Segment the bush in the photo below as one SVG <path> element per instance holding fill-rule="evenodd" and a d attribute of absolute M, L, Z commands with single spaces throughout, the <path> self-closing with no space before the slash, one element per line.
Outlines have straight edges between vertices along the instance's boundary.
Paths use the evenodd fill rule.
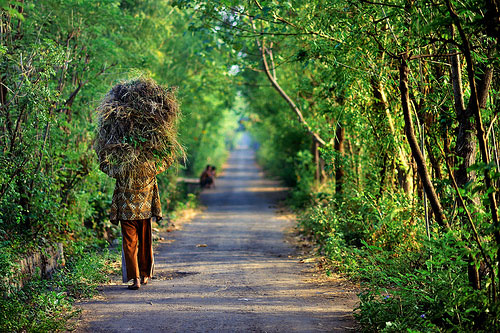
<path fill-rule="evenodd" d="M 424 224 L 413 207 L 403 200 L 381 198 L 378 202 L 360 193 L 340 199 L 334 195 L 326 193 L 315 194 L 314 204 L 300 217 L 300 226 L 304 233 L 320 244 L 320 251 L 330 263 L 331 268 L 362 282 L 363 291 L 360 295 L 360 303 L 356 316 L 366 332 L 438 331 L 446 330 L 455 331 L 496 331 L 500 329 L 498 308 L 490 304 L 484 291 L 473 290 L 467 279 L 468 260 L 469 252 L 466 245 L 459 241 L 459 235 L 450 232 L 432 240 L 426 240 Z"/>
<path fill-rule="evenodd" d="M 411 272 L 399 274 L 383 272 L 383 278 L 378 281 L 385 283 L 385 288 L 376 286 L 372 283 L 367 284 L 368 289 L 360 294 L 361 301 L 357 318 L 367 331 L 399 332 L 408 330 L 429 331 L 476 331 L 491 332 L 500 330 L 498 319 L 499 315 L 498 308 L 488 306 L 488 300 L 482 291 L 473 290 L 467 279 L 467 275 L 462 273 L 467 272 L 467 253 L 463 250 L 463 246 L 456 241 L 456 236 L 449 234 L 440 239 L 434 240 L 425 245 L 429 248 L 428 259 L 418 268 Z M 395 261 L 396 268 L 401 264 Z"/>

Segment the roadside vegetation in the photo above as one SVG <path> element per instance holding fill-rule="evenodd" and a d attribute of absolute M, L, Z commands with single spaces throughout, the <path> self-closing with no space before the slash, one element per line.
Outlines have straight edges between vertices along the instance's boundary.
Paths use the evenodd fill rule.
<path fill-rule="evenodd" d="M 120 249 L 109 250 L 104 243 L 97 244 L 95 239 L 87 239 L 91 243 L 73 242 L 70 247 L 66 245 L 68 261 L 64 267 L 57 270 L 50 279 L 32 279 L 24 285 L 22 289 L 14 290 L 7 296 L 0 298 L 0 332 L 48 332 L 65 331 L 74 327 L 79 311 L 73 306 L 76 300 L 88 298 L 97 294 L 98 285 L 109 282 L 109 275 L 120 269 L 121 253 Z M 9 288 L 4 278 L 1 288 Z M 89 244 L 93 244 L 94 248 L 90 248 Z M 15 274 L 12 278 L 18 278 Z"/>

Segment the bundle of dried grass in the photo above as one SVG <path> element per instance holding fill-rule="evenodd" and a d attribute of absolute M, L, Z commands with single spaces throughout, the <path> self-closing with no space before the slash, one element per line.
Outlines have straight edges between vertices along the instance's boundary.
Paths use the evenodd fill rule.
<path fill-rule="evenodd" d="M 141 78 L 118 84 L 113 87 L 103 100 L 98 108 L 98 126 L 95 144 L 95 149 L 99 158 L 100 169 L 111 177 L 149 177 L 171 165 L 179 156 L 184 154 L 182 147 L 177 140 L 176 121 L 180 113 L 179 106 L 173 90 L 161 87 L 152 79 Z"/>

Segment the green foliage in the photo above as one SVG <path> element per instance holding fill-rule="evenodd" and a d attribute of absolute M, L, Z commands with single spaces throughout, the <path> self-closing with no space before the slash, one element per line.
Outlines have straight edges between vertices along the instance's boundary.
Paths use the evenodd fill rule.
<path fill-rule="evenodd" d="M 186 172 L 195 176 L 199 176 L 207 164 L 214 165 L 220 170 L 228 155 L 229 148 L 233 146 L 237 138 L 235 132 L 238 123 L 236 113 L 216 103 L 212 109 L 218 109 L 220 113 L 216 116 L 208 112 L 209 117 L 201 116 L 197 122 L 195 128 L 185 127 L 181 130 L 181 135 L 183 135 L 185 143 L 191 153 L 189 157 Z M 192 133 L 186 132 L 188 128 Z"/>
<path fill-rule="evenodd" d="M 307 150 L 311 145 L 310 140 L 302 136 L 303 131 L 291 126 L 289 117 L 285 114 L 279 114 L 274 117 L 270 116 L 263 119 L 258 118 L 251 122 L 245 123 L 247 128 L 254 138 L 259 144 L 259 148 L 257 152 L 257 158 L 260 164 L 274 176 L 278 176 L 288 185 L 293 186 L 300 184 L 304 190 L 310 186 L 310 182 L 314 173 L 311 165 L 312 159 L 311 153 Z"/>
<path fill-rule="evenodd" d="M 391 274 L 382 271 L 383 276 L 381 281 L 386 287 L 371 287 L 360 294 L 360 301 L 358 317 L 361 323 L 369 331 L 399 332 L 411 329 L 418 331 L 440 331 L 445 330 L 462 332 L 471 331 L 491 332 L 499 330 L 498 313 L 498 308 L 489 304 L 488 299 L 482 292 L 471 288 L 463 271 L 467 271 L 467 258 L 468 254 L 463 252 L 463 244 L 456 244 L 456 235 L 446 235 L 441 239 L 432 241 L 428 246 L 432 249 L 426 256 L 428 257 L 420 268 L 407 273 Z M 393 265 L 401 265 L 398 259 Z"/>
<path fill-rule="evenodd" d="M 365 278 L 375 284 L 380 283 L 377 273 L 389 269 L 399 273 L 413 270 L 419 265 L 423 247 L 421 243 L 424 235 L 424 226 L 421 219 L 416 219 L 414 209 L 406 202 L 403 195 L 397 203 L 387 198 L 377 201 L 364 193 L 353 193 L 346 199 L 325 192 L 316 194 L 312 206 L 301 215 L 300 225 L 304 232 L 315 239 L 321 246 L 322 253 L 330 260 L 332 265 L 349 274 L 354 278 L 361 279 Z M 396 257 L 405 266 L 399 267 L 390 265 Z"/>
<path fill-rule="evenodd" d="M 439 331 L 443 329 L 455 331 L 487 331 L 499 325 L 497 307 L 489 302 L 487 295 L 478 290 L 473 290 L 468 281 L 467 276 L 469 251 L 456 233 L 445 234 L 440 238 L 426 241 L 424 223 L 408 204 L 401 200 L 396 206 L 392 200 L 381 200 L 377 202 L 361 193 L 346 200 L 323 193 L 317 193 L 315 204 L 302 215 L 300 225 L 304 233 L 316 240 L 320 245 L 320 253 L 329 260 L 331 268 L 362 282 L 363 291 L 360 295 L 360 303 L 356 316 L 367 332 L 398 332 L 410 330 L 423 331 Z"/>
<path fill-rule="evenodd" d="M 2 32 L 0 39 L 0 235 L 1 247 L 20 252 L 58 240 L 70 243 L 92 233 L 103 237 L 109 230 L 106 214 L 114 182 L 98 171 L 91 147 L 95 123 L 93 107 L 114 82 L 144 74 L 170 86 L 177 86 L 184 116 L 180 125 L 180 137 L 189 154 L 184 173 L 197 176 L 207 163 L 221 167 L 229 149 L 235 142 L 236 121 L 240 116 L 258 144 L 258 160 L 270 174 L 281 177 L 293 189 L 290 204 L 305 211 L 300 225 L 319 245 L 333 267 L 370 284 L 363 295 L 358 318 L 367 331 L 481 330 L 499 325 L 494 319 L 498 312 L 492 289 L 500 290 L 497 253 L 500 226 L 491 222 L 492 193 L 496 194 L 499 166 L 476 153 L 478 136 L 474 138 L 474 82 L 484 101 L 479 114 L 487 130 L 488 150 L 498 160 L 498 146 L 493 139 L 498 132 L 499 78 L 493 75 L 488 95 L 482 92 L 489 69 L 499 72 L 498 14 L 491 1 L 284 1 L 265 0 L 245 2 L 236 0 L 116 1 L 47 0 L 18 2 L 0 1 Z M 402 114 L 399 67 L 406 53 L 410 74 L 408 80 L 411 115 L 416 135 L 424 137 L 427 167 L 452 230 L 432 226 L 430 243 L 424 231 L 421 182 L 407 143 L 408 121 Z M 164 211 L 180 209 L 194 200 L 175 184 L 176 167 L 159 178 Z M 456 176 L 473 221 L 468 219 L 447 172 L 449 165 Z M 479 267 L 481 289 L 472 290 L 466 274 L 472 266 Z M 461 58 L 462 88 L 450 72 L 455 54 Z M 313 132 L 326 143 L 320 150 L 322 161 L 314 161 Z M 11 254 L 1 254 L 2 273 L 10 272 Z M 263 54 L 271 70 L 266 76 L 262 72 Z M 459 97 L 463 98 L 467 115 L 460 114 Z M 51 294 L 46 302 L 57 302 L 57 294 Z M 487 176 L 493 179 L 494 186 L 485 186 Z M 464 155 L 462 147 L 471 147 Z"/>
<path fill-rule="evenodd" d="M 198 198 L 197 193 L 191 193 L 186 182 L 177 182 L 175 170 L 170 170 L 158 176 L 158 185 L 162 192 L 166 194 L 162 200 L 161 198 L 162 210 L 164 215 L 163 220 L 160 221 L 160 224 L 165 224 L 172 219 L 175 219 L 177 215 L 186 209 L 192 209 L 198 207 Z"/>
<path fill-rule="evenodd" d="M 0 244 L 0 276 L 4 277 L 0 282 L 0 294 L 4 295 L 8 291 L 11 289 L 9 281 L 18 276 L 19 264 L 15 262 L 16 257 L 9 247 L 10 243 L 5 241 Z"/>

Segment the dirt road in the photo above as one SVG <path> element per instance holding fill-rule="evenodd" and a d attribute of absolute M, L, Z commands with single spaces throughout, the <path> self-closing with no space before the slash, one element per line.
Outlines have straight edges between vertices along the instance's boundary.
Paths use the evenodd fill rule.
<path fill-rule="evenodd" d="M 156 278 L 138 291 L 128 291 L 124 285 L 104 286 L 103 297 L 83 303 L 83 318 L 79 332 L 273 332 L 354 331 L 354 322 L 351 314 L 356 302 L 355 294 L 338 281 L 313 281 L 310 271 L 311 264 L 301 263 L 295 255 L 295 247 L 284 241 L 284 231 L 292 222 L 277 216 L 275 204 L 285 193 L 277 182 L 265 179 L 254 160 L 254 152 L 247 147 L 248 138 L 244 137 L 240 146 L 232 154 L 223 175 L 216 182 L 216 189 L 205 190 L 201 199 L 207 209 L 181 230 L 164 236 L 176 241 L 159 245 L 156 255 Z"/>

